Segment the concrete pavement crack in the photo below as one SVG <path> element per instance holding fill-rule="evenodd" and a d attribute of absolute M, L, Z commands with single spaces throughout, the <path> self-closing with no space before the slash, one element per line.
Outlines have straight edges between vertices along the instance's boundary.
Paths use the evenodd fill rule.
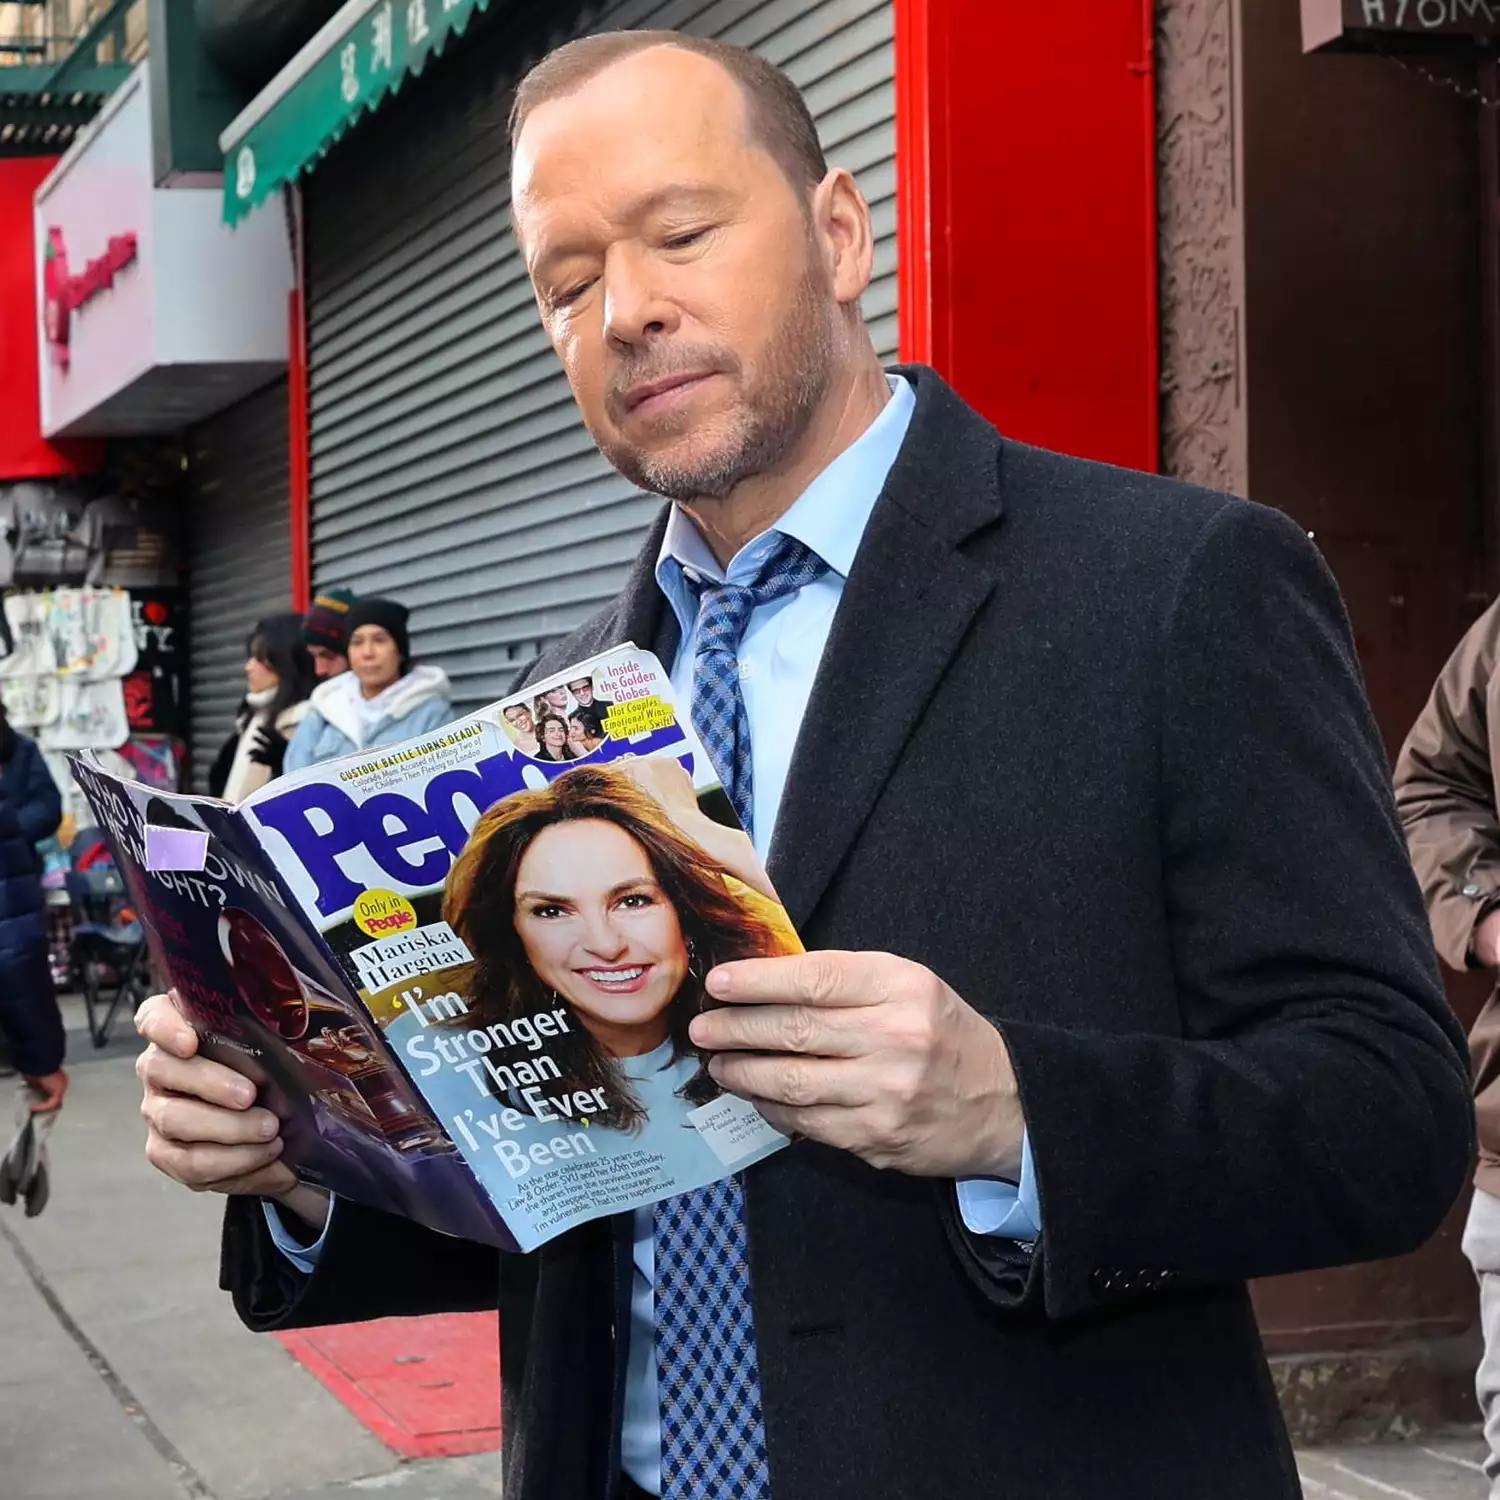
<path fill-rule="evenodd" d="M 10 1247 L 19 1263 L 60 1326 L 79 1349 L 121 1408 L 171 1470 L 179 1486 L 188 1500 L 218 1500 L 213 1491 L 150 1416 L 98 1347 L 68 1311 L 47 1278 L 46 1274 L 14 1231 L 0 1217 L 0 1234 Z"/>

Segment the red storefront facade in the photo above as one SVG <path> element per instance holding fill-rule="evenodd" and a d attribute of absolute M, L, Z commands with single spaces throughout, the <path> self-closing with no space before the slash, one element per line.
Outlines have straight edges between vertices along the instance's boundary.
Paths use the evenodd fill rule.
<path fill-rule="evenodd" d="M 94 469 L 103 457 L 96 445 L 87 443 L 54 445 L 42 437 L 38 335 L 41 314 L 37 303 L 33 227 L 35 192 L 56 165 L 56 157 L 0 157 L 0 481 L 56 477 Z"/>
<path fill-rule="evenodd" d="M 902 352 L 934 363 L 1011 436 L 1231 491 L 1289 511 L 1314 537 L 1342 585 L 1382 734 L 1393 757 L 1449 652 L 1495 591 L 1497 515 L 1497 216 L 1495 116 L 1474 94 L 1496 79 L 1491 48 L 1500 7 L 1318 0 L 1112 0 L 1079 14 L 1006 0 L 898 0 L 896 38 L 902 207 Z M 1409 1424 L 1472 1419 L 1477 1306 L 1472 1276 L 1459 1251 L 1464 1203 L 1417 1256 L 1258 1284 L 1255 1303 L 1288 1415 L 1299 1438 L 1383 1434 Z M 1489 981 L 1471 974 L 1448 976 L 1451 999 L 1465 1022 L 1476 1015 Z M 1304 52 L 1305 39 L 1352 55 Z"/>

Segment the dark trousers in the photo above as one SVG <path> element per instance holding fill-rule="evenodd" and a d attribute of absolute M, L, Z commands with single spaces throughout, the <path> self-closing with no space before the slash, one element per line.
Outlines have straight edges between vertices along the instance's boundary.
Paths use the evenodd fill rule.
<path fill-rule="evenodd" d="M 622 1500 L 655 1500 L 655 1497 L 649 1496 L 647 1492 L 640 1488 L 628 1475 L 623 1475 L 620 1494 Z"/>

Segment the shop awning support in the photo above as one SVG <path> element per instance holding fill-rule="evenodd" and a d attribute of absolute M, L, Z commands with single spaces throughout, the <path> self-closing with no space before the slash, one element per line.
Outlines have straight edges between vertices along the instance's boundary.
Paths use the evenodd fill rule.
<path fill-rule="evenodd" d="M 125 25 L 133 0 L 113 0 L 108 8 L 102 12 L 79 38 L 68 55 L 56 65 L 39 91 L 49 93 L 64 93 L 84 86 L 85 75 L 92 77 L 98 71 L 97 51 L 103 43 L 112 39 L 114 44 L 114 65 L 118 67 L 121 80 L 130 72 L 129 65 L 124 63 L 126 44 Z"/>
<path fill-rule="evenodd" d="M 231 225 L 313 166 L 365 114 L 374 110 L 411 75 L 419 74 L 492 0 L 348 0 L 219 137 L 224 157 L 224 217 Z"/>

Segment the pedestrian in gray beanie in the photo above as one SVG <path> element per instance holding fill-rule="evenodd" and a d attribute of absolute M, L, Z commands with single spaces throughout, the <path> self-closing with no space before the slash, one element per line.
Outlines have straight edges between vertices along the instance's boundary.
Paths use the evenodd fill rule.
<path fill-rule="evenodd" d="M 288 748 L 284 768 L 289 773 L 341 755 L 418 736 L 448 721 L 452 715 L 449 680 L 439 667 L 412 664 L 407 607 L 391 599 L 362 596 L 352 604 L 347 615 L 349 672 L 324 682 L 312 693 L 310 710 Z"/>

